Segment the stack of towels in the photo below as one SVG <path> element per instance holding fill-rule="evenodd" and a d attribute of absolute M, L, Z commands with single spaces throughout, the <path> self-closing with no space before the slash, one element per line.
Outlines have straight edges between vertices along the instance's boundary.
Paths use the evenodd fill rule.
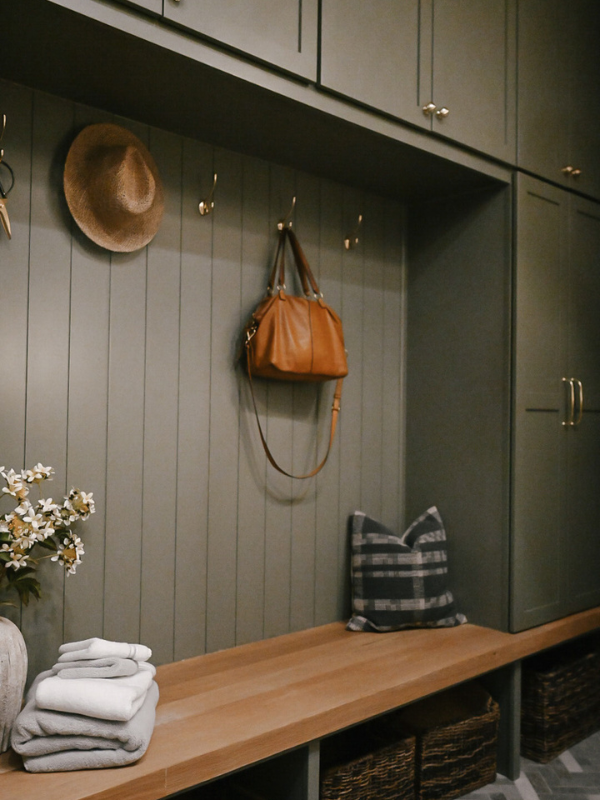
<path fill-rule="evenodd" d="M 23 757 L 25 769 L 30 772 L 49 772 L 122 766 L 138 760 L 146 751 L 154 728 L 156 707 L 159 695 L 154 666 L 148 662 L 152 651 L 144 645 L 112 642 L 97 638 L 63 644 L 59 649 L 59 659 L 52 669 L 39 674 L 28 692 L 25 705 L 14 725 L 11 736 L 12 748 Z"/>

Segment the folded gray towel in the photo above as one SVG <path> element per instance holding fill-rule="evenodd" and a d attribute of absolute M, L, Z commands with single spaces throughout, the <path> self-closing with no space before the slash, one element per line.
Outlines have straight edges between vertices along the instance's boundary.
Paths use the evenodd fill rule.
<path fill-rule="evenodd" d="M 131 676 L 137 672 L 139 665 L 137 661 L 127 658 L 108 657 L 96 659 L 67 662 L 58 662 L 52 667 L 52 671 L 61 678 L 70 679 L 99 678 L 105 678 Z"/>
<path fill-rule="evenodd" d="M 106 768 L 130 764 L 138 760 L 146 751 L 154 729 L 156 704 L 159 696 L 158 685 L 153 681 L 142 706 L 134 717 L 125 722 L 110 721 L 38 708 L 35 699 L 37 684 L 54 673 L 50 670 L 42 673 L 37 677 L 28 693 L 26 704 L 15 722 L 11 736 L 11 744 L 14 750 L 22 756 L 25 768 L 28 772 L 48 772 Z"/>

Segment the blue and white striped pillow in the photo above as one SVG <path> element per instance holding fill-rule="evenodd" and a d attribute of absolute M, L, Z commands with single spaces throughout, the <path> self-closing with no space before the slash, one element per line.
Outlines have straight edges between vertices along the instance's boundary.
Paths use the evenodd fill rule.
<path fill-rule="evenodd" d="M 466 617 L 456 612 L 453 595 L 448 587 L 448 572 L 445 528 L 437 508 L 432 507 L 413 522 L 401 538 L 380 523 L 358 511 L 351 517 L 352 577 L 352 599 L 353 615 L 347 625 L 347 630 L 389 631 L 412 627 L 450 627 L 466 622 Z"/>

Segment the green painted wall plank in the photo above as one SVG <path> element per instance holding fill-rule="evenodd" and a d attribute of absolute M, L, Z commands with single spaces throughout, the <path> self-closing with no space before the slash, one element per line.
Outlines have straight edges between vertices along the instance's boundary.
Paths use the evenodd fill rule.
<path fill-rule="evenodd" d="M 208 532 L 209 440 L 212 267 L 212 234 L 214 215 L 202 218 L 197 210 L 200 200 L 206 198 L 212 184 L 213 166 L 213 147 L 188 139 L 183 139 L 183 152 L 181 219 L 181 269 L 178 433 L 177 510 L 176 566 L 175 575 L 175 659 L 182 659 L 205 651 L 206 631 L 207 538 Z"/>
<path fill-rule="evenodd" d="M 65 624 L 64 633 L 66 641 L 76 641 L 103 634 L 106 494 L 105 489 L 107 466 L 106 456 L 107 426 L 110 277 L 110 253 L 101 250 L 84 235 L 73 220 L 71 225 L 72 249 L 71 306 L 68 425 L 68 484 L 93 493 L 97 511 L 79 529 L 85 548 L 85 555 L 76 575 L 69 577 L 65 587 Z M 84 125 L 110 121 L 109 115 L 87 107 L 76 107 L 73 137 Z"/>
<path fill-rule="evenodd" d="M 182 144 L 180 138 L 157 130 L 151 130 L 149 144 L 161 174 L 165 193 L 165 211 L 160 228 L 148 248 L 148 262 L 146 308 L 146 344 L 143 471 L 142 554 L 140 639 L 152 648 L 154 657 L 161 662 L 174 660 L 173 630 L 176 551 L 178 392 L 180 327 L 180 277 Z"/>
<path fill-rule="evenodd" d="M 32 140 L 32 182 L 30 243 L 30 274 L 28 331 L 26 431 L 25 440 L 25 465 L 30 468 L 40 461 L 55 468 L 56 474 L 53 484 L 45 484 L 43 496 L 60 500 L 66 491 L 67 451 L 67 420 L 69 373 L 69 324 L 71 269 L 71 248 L 70 221 L 62 190 L 62 171 L 73 123 L 73 105 L 46 95 L 34 96 Z M 48 657 L 55 658 L 63 637 L 63 599 L 64 577 L 60 565 L 47 560 L 40 563 L 38 571 L 45 599 L 40 603 L 32 602 L 22 613 L 22 629 L 26 640 L 36 637 L 36 646 L 29 658 L 30 676 L 40 670 Z"/>
<path fill-rule="evenodd" d="M 260 440 L 244 365 L 237 364 L 240 405 L 240 438 L 237 555 L 236 640 L 238 644 L 262 639 L 264 630 L 265 508 L 265 483 L 267 472 L 267 463 Z M 267 284 L 272 247 L 273 232 L 269 224 L 269 203 L 270 169 L 266 162 L 245 157 L 243 167 L 243 261 L 241 275 L 241 307 L 239 325 L 239 334 L 258 303 L 264 296 Z M 260 411 L 261 426 L 266 426 L 266 382 L 256 381 L 254 389 Z"/>

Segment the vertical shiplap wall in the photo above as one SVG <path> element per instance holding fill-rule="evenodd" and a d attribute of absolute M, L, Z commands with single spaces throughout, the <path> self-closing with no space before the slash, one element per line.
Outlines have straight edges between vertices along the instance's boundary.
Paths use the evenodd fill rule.
<path fill-rule="evenodd" d="M 0 235 L 1 297 L 0 464 L 17 469 L 40 462 L 56 468 L 55 481 L 43 487 L 57 499 L 71 484 L 94 493 L 98 512 L 79 529 L 87 550 L 77 575 L 65 578 L 55 564 L 42 563 L 43 601 L 3 612 L 20 623 L 28 645 L 32 675 L 52 664 L 61 642 L 94 636 L 147 643 L 157 664 L 344 618 L 349 609 L 347 517 L 357 507 L 395 527 L 403 517 L 403 209 L 397 204 L 310 175 L 194 141 L 0 81 L 0 113 L 7 113 L 8 125 L 3 146 L 18 181 L 8 200 L 14 239 Z M 297 196 L 294 225 L 327 300 L 342 315 L 351 371 L 345 382 L 339 431 L 327 467 L 312 481 L 294 481 L 273 471 L 262 452 L 245 377 L 236 363 L 241 327 L 263 294 L 274 251 L 277 221 L 286 213 Z M 113 254 L 90 243 L 71 219 L 62 191 L 62 170 L 71 140 L 84 125 L 113 120 L 135 132 L 153 152 L 166 189 L 166 213 L 158 234 L 147 248 L 130 254 Z M 306 472 L 327 443 L 332 386 L 257 382 L 258 409 L 272 449 L 285 468 Z M 202 219 L 196 208 L 209 191 L 214 171 L 218 176 L 214 213 Z M 345 252 L 342 242 L 361 214 L 365 215 L 358 248 Z"/>

